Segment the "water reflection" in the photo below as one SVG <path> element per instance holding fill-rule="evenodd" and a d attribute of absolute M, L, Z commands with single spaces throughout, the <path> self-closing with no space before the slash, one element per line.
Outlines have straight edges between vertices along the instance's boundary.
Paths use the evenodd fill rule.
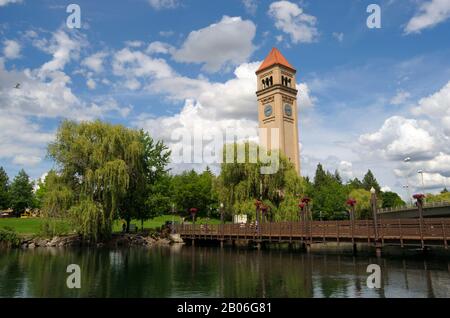
<path fill-rule="evenodd" d="M 0 297 L 283 297 L 450 297 L 450 264 L 448 260 L 434 259 L 377 258 L 373 257 L 337 255 L 291 253 L 281 250 L 258 251 L 199 247 L 175 246 L 147 249 L 87 250 L 48 249 L 0 251 Z M 71 290 L 66 287 L 66 266 L 73 263 L 81 266 L 82 288 L 78 290 Z M 367 264 L 379 264 L 382 269 L 382 289 L 368 289 L 366 283 L 367 275 L 366 270 Z"/>

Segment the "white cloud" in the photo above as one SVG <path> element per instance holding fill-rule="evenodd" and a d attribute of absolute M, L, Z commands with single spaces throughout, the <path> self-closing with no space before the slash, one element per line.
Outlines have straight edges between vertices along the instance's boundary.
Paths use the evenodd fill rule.
<path fill-rule="evenodd" d="M 96 88 L 96 84 L 95 80 L 91 79 L 93 78 L 88 78 L 87 83 L 86 81 L 86 86 L 87 84 L 88 88 L 92 90 Z"/>
<path fill-rule="evenodd" d="M 172 9 L 177 7 L 180 5 L 180 1 L 178 0 L 148 0 L 148 2 L 152 8 L 159 10 L 162 9 Z"/>
<path fill-rule="evenodd" d="M 406 34 L 415 33 L 420 33 L 424 29 L 431 28 L 438 24 L 443 22 L 447 20 L 450 16 L 450 1 L 446 0 L 431 0 L 421 4 L 419 10 L 416 14 L 407 24 L 404 30 Z"/>
<path fill-rule="evenodd" d="M 132 41 L 126 41 L 125 44 L 127 47 L 136 48 L 142 47 L 144 44 L 144 42 L 136 40 Z"/>
<path fill-rule="evenodd" d="M 299 83 L 301 84 L 297 84 L 298 96 L 298 106 L 300 110 L 304 110 L 304 109 L 313 107 L 316 101 L 316 98 L 311 95 L 309 87 L 306 83 Z"/>
<path fill-rule="evenodd" d="M 98 52 L 84 59 L 81 64 L 87 67 L 93 71 L 97 73 L 99 73 L 103 71 L 103 66 L 104 60 L 108 55 L 108 53 L 104 52 Z"/>
<path fill-rule="evenodd" d="M 50 41 L 43 40 L 34 42 L 36 46 L 48 54 L 52 54 L 53 58 L 49 61 L 42 65 L 39 71 L 39 76 L 43 78 L 53 76 L 54 72 L 63 70 L 68 62 L 78 59 L 82 47 L 86 46 L 86 41 L 84 37 L 76 33 L 72 33 L 69 36 L 64 30 L 59 30 L 54 32 Z"/>
<path fill-rule="evenodd" d="M 113 61 L 113 70 L 115 75 L 135 77 L 152 77 L 159 78 L 170 77 L 172 74 L 172 70 L 165 60 L 151 57 L 139 51 L 133 51 L 128 48 L 125 48 L 115 53 Z"/>
<path fill-rule="evenodd" d="M 390 192 L 393 190 L 388 186 L 383 186 L 382 188 L 381 186 L 381 191 L 384 192 Z"/>
<path fill-rule="evenodd" d="M 359 140 L 360 144 L 368 150 L 376 152 L 384 158 L 390 160 L 401 160 L 407 157 L 420 158 L 429 158 L 433 156 L 437 142 L 430 132 L 426 121 L 420 121 L 413 119 L 409 119 L 399 116 L 394 116 L 387 119 L 382 126 L 377 132 L 360 136 Z"/>
<path fill-rule="evenodd" d="M 450 120 L 450 81 L 437 92 L 419 100 L 416 106 L 411 108 L 411 113 L 416 116 L 420 116 L 420 120 L 396 116 L 388 118 L 377 132 L 363 135 L 359 139 L 361 153 L 366 159 L 370 157 L 385 159 L 397 166 L 393 171 L 397 177 L 410 178 L 415 191 L 420 191 L 421 180 L 417 174 L 417 170 L 424 170 L 425 187 L 429 190 L 443 188 L 450 179 Z M 411 161 L 406 163 L 402 161 L 405 157 L 410 157 Z"/>
<path fill-rule="evenodd" d="M 0 137 L 0 159 L 4 158 L 9 159 L 15 164 L 28 166 L 29 165 L 35 165 L 39 163 L 45 155 L 45 146 L 48 142 L 52 141 L 55 133 L 43 132 L 41 127 L 33 123 L 21 116 L 15 115 L 0 108 Z M 21 133 L 17 133 L 19 129 Z"/>
<path fill-rule="evenodd" d="M 170 44 L 158 41 L 156 41 L 149 44 L 146 50 L 146 53 L 151 54 L 170 54 L 174 52 L 175 48 L 172 46 Z"/>
<path fill-rule="evenodd" d="M 412 112 L 416 115 L 425 115 L 432 118 L 437 119 L 444 119 L 450 116 L 450 80 L 444 87 L 437 92 L 427 97 L 423 98 L 419 101 L 417 106 L 413 108 Z"/>
<path fill-rule="evenodd" d="M 332 34 L 334 38 L 335 38 L 339 41 L 337 42 L 343 42 L 344 38 L 344 33 L 340 32 L 333 32 Z"/>
<path fill-rule="evenodd" d="M 161 37 L 169 37 L 173 35 L 174 35 L 174 31 L 169 30 L 167 31 L 160 31 L 159 34 Z"/>
<path fill-rule="evenodd" d="M 14 157 L 12 162 L 17 165 L 28 166 L 34 166 L 40 163 L 42 159 L 40 158 L 42 157 L 34 156 L 28 156 L 22 155 L 18 155 Z"/>
<path fill-rule="evenodd" d="M 399 105 L 403 104 L 408 100 L 411 95 L 409 92 L 401 90 L 398 90 L 395 96 L 390 100 L 390 104 L 395 105 Z"/>
<path fill-rule="evenodd" d="M 3 53 L 6 59 L 16 59 L 20 57 L 21 46 L 17 41 L 11 40 L 6 40 L 3 42 L 4 46 Z"/>
<path fill-rule="evenodd" d="M 344 181 L 346 181 L 353 178 L 353 165 L 351 162 L 345 161 L 341 161 L 339 164 L 338 168 L 337 168 L 340 174 Z"/>
<path fill-rule="evenodd" d="M 211 25 L 207 27 L 190 33 L 180 49 L 173 53 L 173 57 L 176 61 L 181 62 L 204 64 L 203 69 L 209 72 L 214 72 L 218 71 L 225 66 L 234 66 L 246 61 L 250 57 L 254 50 L 253 40 L 256 32 L 256 25 L 251 21 L 247 20 L 243 20 L 239 17 L 232 17 L 224 16 L 220 22 Z"/>
<path fill-rule="evenodd" d="M 317 40 L 319 34 L 316 27 L 317 21 L 316 17 L 306 14 L 303 9 L 296 4 L 288 1 L 277 1 L 279 2 L 274 2 L 270 5 L 268 13 L 275 21 L 275 27 L 285 33 L 290 35 L 291 40 L 294 44 L 301 43 L 310 43 Z"/>
<path fill-rule="evenodd" d="M 242 2 L 247 12 L 253 15 L 255 15 L 258 8 L 258 1 L 256 0 L 242 0 Z"/>
<path fill-rule="evenodd" d="M 21 0 L 0 0 L 0 7 L 3 6 L 5 6 L 11 3 L 11 4 L 14 3 L 20 3 L 23 1 Z"/>
<path fill-rule="evenodd" d="M 13 70 L 9 71 L 1 67 L 0 70 L 0 110 L 8 112 L 17 116 L 34 116 L 44 118 L 58 118 L 62 117 L 77 120 L 84 120 L 107 116 L 107 112 L 112 111 L 121 113 L 123 109 L 115 109 L 101 103 L 96 106 L 91 105 L 81 100 L 74 94 L 69 86 L 70 78 L 61 71 L 52 71 L 50 80 L 44 79 L 39 76 L 40 72 L 40 68 L 33 70 L 26 69 L 22 71 L 17 71 Z M 20 89 L 14 89 L 15 83 L 20 83 Z M 103 109 L 103 113 L 99 112 Z"/>
<path fill-rule="evenodd" d="M 175 156 L 180 157 L 187 152 L 189 156 L 187 160 L 180 163 L 173 160 L 170 166 L 173 170 L 172 172 L 178 173 L 187 169 L 204 169 L 208 164 L 202 156 L 194 158 L 192 143 L 191 139 L 183 139 L 183 137 L 192 135 L 197 141 L 201 141 L 203 146 L 201 150 L 209 154 L 221 154 L 222 146 L 225 141 L 225 131 L 228 129 L 233 132 L 239 132 L 251 138 L 251 140 L 256 140 L 257 136 L 257 124 L 255 120 L 239 119 L 231 119 L 219 118 L 208 116 L 210 110 L 206 109 L 203 105 L 193 100 L 186 100 L 185 104 L 181 112 L 172 116 L 166 116 L 154 118 L 143 116 L 134 124 L 138 127 L 142 127 L 149 132 L 154 138 L 164 140 L 172 151 L 172 160 Z M 216 135 L 222 137 L 216 147 L 215 141 L 212 137 Z M 195 158 L 199 159 L 195 165 Z"/>

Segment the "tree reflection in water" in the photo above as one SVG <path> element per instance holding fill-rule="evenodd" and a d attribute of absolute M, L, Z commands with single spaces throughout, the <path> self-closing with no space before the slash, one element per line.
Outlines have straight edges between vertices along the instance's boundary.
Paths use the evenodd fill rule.
<path fill-rule="evenodd" d="M 191 246 L 171 246 L 173 247 L 137 248 L 112 250 L 104 249 L 69 249 L 3 250 L 0 254 L 0 297 L 296 297 L 450 297 L 450 266 L 448 260 L 394 257 L 388 258 L 376 258 L 367 256 L 333 255 L 322 253 L 305 254 L 297 251 L 291 252 L 279 249 L 258 251 L 245 249 L 218 248 Z M 367 274 L 366 267 L 374 262 L 382 267 L 382 288 L 378 290 L 368 289 L 366 285 Z M 81 268 L 81 289 L 70 290 L 66 286 L 66 269 L 69 264 L 78 264 Z"/>

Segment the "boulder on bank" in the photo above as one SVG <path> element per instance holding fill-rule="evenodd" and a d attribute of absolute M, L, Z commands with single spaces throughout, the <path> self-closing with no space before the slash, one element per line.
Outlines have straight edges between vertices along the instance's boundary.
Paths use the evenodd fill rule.
<path fill-rule="evenodd" d="M 151 235 L 141 234 L 114 234 L 110 240 L 102 242 L 98 242 L 94 244 L 90 244 L 83 241 L 82 237 L 78 235 L 56 236 L 51 239 L 39 238 L 23 238 L 21 242 L 20 247 L 24 249 L 28 248 L 47 247 L 60 247 L 91 246 L 102 247 L 104 246 L 111 247 L 147 246 L 168 244 L 173 243 L 182 243 L 182 238 L 175 236 L 172 238 L 163 238 L 153 232 Z"/>

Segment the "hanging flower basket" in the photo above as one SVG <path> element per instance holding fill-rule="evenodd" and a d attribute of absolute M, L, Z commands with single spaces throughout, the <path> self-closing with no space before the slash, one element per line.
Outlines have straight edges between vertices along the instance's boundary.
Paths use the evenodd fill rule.
<path fill-rule="evenodd" d="M 268 207 L 266 205 L 262 205 L 261 208 L 261 210 L 263 214 L 267 212 L 268 211 Z"/>
<path fill-rule="evenodd" d="M 413 198 L 417 200 L 421 200 L 425 198 L 425 195 L 423 194 L 415 194 L 414 193 Z"/>
<path fill-rule="evenodd" d="M 189 210 L 192 215 L 195 215 L 198 211 L 198 209 L 196 208 L 192 208 Z"/>
<path fill-rule="evenodd" d="M 346 202 L 346 204 L 352 207 L 354 207 L 356 205 L 357 201 L 354 199 L 348 199 Z"/>
<path fill-rule="evenodd" d="M 299 203 L 298 207 L 299 205 L 299 208 L 303 209 L 305 207 L 305 203 L 301 203 L 303 202 Z"/>
<path fill-rule="evenodd" d="M 308 197 L 303 197 L 305 198 L 302 198 L 301 202 L 307 204 L 305 205 L 310 204 L 308 203 L 312 200 Z"/>

